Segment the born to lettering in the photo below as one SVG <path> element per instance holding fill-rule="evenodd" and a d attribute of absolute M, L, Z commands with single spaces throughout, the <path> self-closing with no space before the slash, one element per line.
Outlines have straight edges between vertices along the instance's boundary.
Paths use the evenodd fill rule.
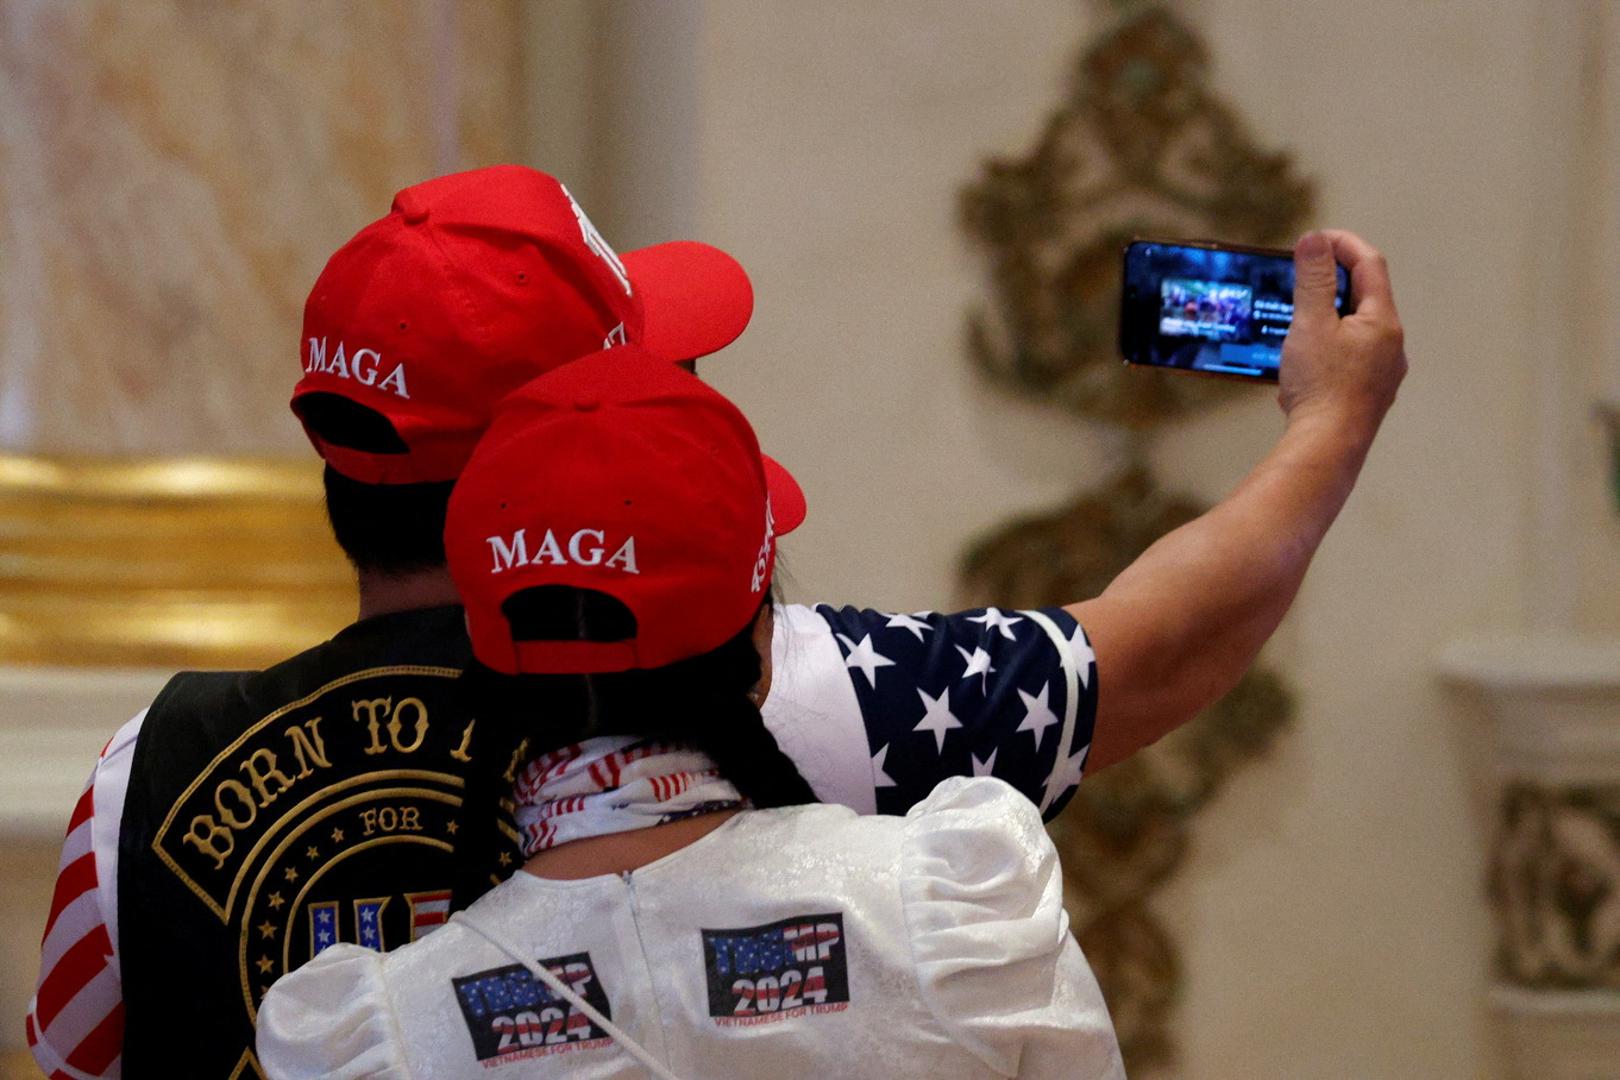
<path fill-rule="evenodd" d="M 339 340 L 335 350 L 329 350 L 327 337 L 307 339 L 308 354 L 304 368 L 306 372 L 332 375 L 391 392 L 403 399 L 410 399 L 406 383 L 404 362 L 394 363 L 379 382 L 379 375 L 385 366 L 381 352 L 371 348 L 360 348 L 346 355 L 346 344 Z"/>
<path fill-rule="evenodd" d="M 607 550 L 608 538 L 603 530 L 588 528 L 577 529 L 563 544 L 551 528 L 547 528 L 533 555 L 529 552 L 526 529 L 518 529 L 511 537 L 491 536 L 485 539 L 492 549 L 493 560 L 492 575 L 516 567 L 539 563 L 561 566 L 572 564 L 584 566 L 602 566 L 631 574 L 639 574 L 634 536 L 627 537 L 605 561 L 603 557 Z"/>
<path fill-rule="evenodd" d="M 247 782 L 228 776 L 216 784 L 213 795 L 214 814 L 197 814 L 181 841 L 214 858 L 214 870 L 220 869 L 235 849 L 234 833 L 252 826 L 260 810 L 270 805 L 297 782 L 311 776 L 316 768 L 331 768 L 319 729 L 321 717 L 314 717 L 300 725 L 289 726 L 285 731 L 297 770 L 289 775 L 275 751 L 267 747 L 256 748 L 237 764 L 236 771 L 245 776 Z"/>
<path fill-rule="evenodd" d="M 369 756 L 385 753 L 388 748 L 381 736 L 386 731 L 388 744 L 397 752 L 406 754 L 413 753 L 423 744 L 429 729 L 428 710 L 420 698 L 406 697 L 396 703 L 391 696 L 373 699 L 351 701 L 353 720 L 366 724 L 370 743 L 363 752 Z"/>

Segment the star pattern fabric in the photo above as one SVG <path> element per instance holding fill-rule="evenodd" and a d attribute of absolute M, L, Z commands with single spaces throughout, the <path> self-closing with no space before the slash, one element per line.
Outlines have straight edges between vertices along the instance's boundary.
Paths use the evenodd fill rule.
<path fill-rule="evenodd" d="M 893 666 L 894 661 L 877 653 L 868 634 L 862 637 L 858 643 L 845 635 L 837 635 L 846 653 L 846 667 L 860 670 L 866 679 L 868 686 L 876 687 L 876 672 L 878 668 Z"/>
<path fill-rule="evenodd" d="M 1038 806 L 1048 821 L 1062 810 L 1078 785 L 1092 738 L 1097 696 L 1095 657 L 1083 630 L 1072 616 L 1058 608 L 1014 612 L 991 608 L 949 614 L 925 613 L 902 614 L 822 605 L 814 609 L 833 631 L 866 728 L 878 812 L 902 815 L 949 776 L 994 776 L 1011 784 Z"/>

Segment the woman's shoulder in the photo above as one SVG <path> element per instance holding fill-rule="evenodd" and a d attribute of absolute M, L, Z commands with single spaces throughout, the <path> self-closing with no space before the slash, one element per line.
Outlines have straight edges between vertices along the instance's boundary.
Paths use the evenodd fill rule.
<path fill-rule="evenodd" d="M 972 900 L 972 911 L 946 911 L 941 929 L 959 927 L 974 917 L 990 918 L 1000 911 L 1029 912 L 1043 898 L 1051 915 L 1061 914 L 1061 884 L 1057 853 L 1034 804 L 1008 784 L 990 778 L 955 778 L 941 783 L 906 815 L 901 826 L 900 863 L 901 890 L 910 915 L 917 918 L 914 928 L 931 929 L 937 900 L 953 905 Z"/>
<path fill-rule="evenodd" d="M 731 828 L 712 834 L 715 839 L 733 844 L 766 843 L 784 852 L 805 848 L 838 848 L 861 852 L 874 848 L 902 846 L 918 857 L 950 855 L 949 864 L 960 869 L 965 851 L 954 850 L 959 846 L 976 851 L 1025 854 L 1037 850 L 1055 859 L 1038 811 L 1022 794 L 1004 782 L 989 778 L 952 778 L 941 783 L 903 817 L 888 815 L 862 815 L 842 805 L 814 804 L 746 812 L 730 823 Z"/>
<path fill-rule="evenodd" d="M 384 1080 L 413 1076 L 407 1060 L 412 1052 L 403 1033 L 413 1027 L 400 1018 L 416 1016 L 447 992 L 452 976 L 510 964 L 510 959 L 495 946 L 454 917 L 425 936 L 385 953 L 347 942 L 328 947 L 299 968 L 276 981 L 260 1006 L 257 1028 L 258 1052 L 270 1075 L 280 1078 L 362 1076 Z M 468 913 L 489 924 L 508 929 L 533 916 L 534 899 L 521 887 L 521 873 L 475 901 Z M 581 907 L 591 907 L 594 895 L 576 888 Z"/>
<path fill-rule="evenodd" d="M 1020 828 L 1042 831 L 1044 827 L 1037 809 L 1026 797 L 1004 781 L 988 777 L 953 777 L 940 782 L 929 795 L 914 805 L 903 817 L 885 814 L 862 814 L 842 804 L 819 803 L 752 811 L 742 816 L 758 827 L 849 828 L 913 833 L 952 819 L 959 822 L 962 814 L 977 814 L 986 820 L 996 822 L 1015 821 Z"/>
<path fill-rule="evenodd" d="M 965 813 L 975 813 L 995 821 L 1015 821 L 1020 828 L 1031 827 L 1038 831 L 1045 830 L 1039 811 L 1027 797 L 1005 781 L 990 777 L 959 777 L 944 779 L 922 800 L 913 806 L 905 817 L 909 821 L 932 819 L 936 822 L 942 818 Z"/>
<path fill-rule="evenodd" d="M 760 834 L 759 864 L 815 853 L 815 867 L 844 864 L 852 870 L 840 882 L 869 901 L 855 906 L 866 917 L 892 919 L 899 938 L 910 945 L 894 956 L 912 970 L 922 1005 L 952 1040 L 1000 1074 L 1015 1075 L 1026 1051 L 1037 1061 L 1045 1046 L 1085 1064 L 1075 1075 L 1119 1075 L 1111 1063 L 1117 1053 L 1105 1005 L 1069 931 L 1058 855 L 1035 806 L 1012 786 L 991 778 L 953 778 L 942 783 L 904 817 L 860 817 L 842 808 L 806 807 L 751 817 Z"/>
<path fill-rule="evenodd" d="M 295 971 L 278 980 L 260 1005 L 257 1021 L 257 1053 L 269 1075 L 290 1080 L 333 1076 L 335 1071 L 347 1075 L 405 1080 L 409 1075 L 396 1035 L 397 1029 L 383 975 L 384 958 L 376 952 L 350 943 L 332 946 Z"/>
<path fill-rule="evenodd" d="M 1060 957 L 1072 944 L 1062 900 L 1062 877 L 1057 853 L 1033 804 L 1007 784 L 987 778 L 947 780 L 907 815 L 899 859 L 901 899 L 920 993 L 926 1006 L 954 1039 L 999 1072 L 1016 1073 L 1020 1049 L 1032 1031 L 1046 1025 L 1054 996 L 1068 979 L 1060 969 Z"/>

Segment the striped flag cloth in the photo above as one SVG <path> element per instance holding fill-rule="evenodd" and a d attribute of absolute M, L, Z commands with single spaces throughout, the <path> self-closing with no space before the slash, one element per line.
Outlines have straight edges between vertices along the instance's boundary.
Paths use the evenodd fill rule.
<path fill-rule="evenodd" d="M 42 946 L 41 976 L 26 1018 L 26 1038 L 37 1063 L 51 1080 L 76 1080 L 85 1076 L 113 1078 L 120 1075 L 124 1014 L 119 973 L 110 936 L 102 915 L 92 834 L 94 772 L 71 814 Z"/>

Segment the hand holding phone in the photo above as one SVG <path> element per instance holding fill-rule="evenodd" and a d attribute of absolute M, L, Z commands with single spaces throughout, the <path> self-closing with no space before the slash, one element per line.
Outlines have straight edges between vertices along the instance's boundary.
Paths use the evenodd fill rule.
<path fill-rule="evenodd" d="M 1293 318 L 1294 257 L 1286 250 L 1183 241 L 1137 240 L 1125 249 L 1119 337 L 1121 351 L 1126 363 L 1276 383 L 1284 342 Z M 1337 268 L 1336 306 L 1342 314 L 1351 310 L 1348 272 Z"/>
<path fill-rule="evenodd" d="M 1279 401 L 1290 421 L 1323 416 L 1340 430 L 1356 430 L 1369 439 L 1393 402 L 1408 368 L 1403 335 L 1384 256 L 1354 233 L 1329 229 L 1302 237 L 1295 254 L 1299 278 L 1295 294 L 1296 316 L 1285 345 Z M 1344 274 L 1348 269 L 1355 311 L 1341 318 L 1335 310 L 1333 273 Z"/>

